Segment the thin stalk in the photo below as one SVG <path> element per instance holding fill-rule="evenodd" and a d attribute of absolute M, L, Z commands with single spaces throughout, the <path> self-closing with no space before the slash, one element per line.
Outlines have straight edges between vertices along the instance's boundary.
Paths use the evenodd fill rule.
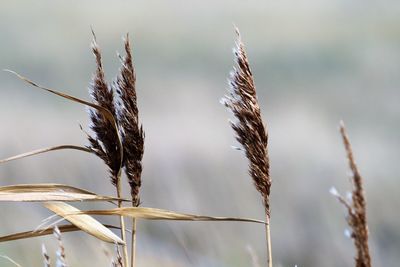
<path fill-rule="evenodd" d="M 270 223 L 269 218 L 267 218 L 265 228 L 266 226 L 266 235 L 267 249 L 268 259 L 267 257 L 268 263 L 268 267 L 272 267 L 273 266 L 272 261 L 272 247 L 271 238 Z"/>
<path fill-rule="evenodd" d="M 131 267 L 135 267 L 136 265 L 136 229 L 137 225 L 136 218 L 133 218 L 132 221 L 132 228 L 131 249 Z"/>
<path fill-rule="evenodd" d="M 125 224 L 123 216 L 120 216 L 121 237 L 125 243 L 123 246 L 123 250 L 124 266 L 129 266 L 129 258 L 128 251 L 127 247 L 126 242 Z M 120 198 L 122 197 L 121 190 L 122 192 L 121 185 L 120 173 L 117 178 L 117 197 Z M 118 207 L 121 208 L 122 206 L 122 202 L 120 199 L 118 202 Z"/>

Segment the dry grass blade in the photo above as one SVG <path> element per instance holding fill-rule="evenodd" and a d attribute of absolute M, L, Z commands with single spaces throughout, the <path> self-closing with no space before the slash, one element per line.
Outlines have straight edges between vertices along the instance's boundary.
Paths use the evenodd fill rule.
<path fill-rule="evenodd" d="M 112 243 L 125 244 L 121 239 L 110 230 L 92 217 L 87 215 L 70 215 L 73 214 L 78 214 L 82 212 L 80 210 L 72 206 L 62 202 L 48 202 L 43 204 L 47 208 L 76 226 L 87 233 L 97 238 L 106 242 Z"/>
<path fill-rule="evenodd" d="M 139 207 L 125 207 L 121 208 L 117 208 L 105 210 L 94 210 L 82 211 L 75 213 L 71 213 L 71 215 L 81 214 L 92 215 L 118 215 L 140 219 L 155 220 L 165 220 L 188 221 L 226 221 L 247 222 L 265 224 L 264 221 L 247 218 L 225 217 L 218 217 L 181 213 L 165 210 L 153 208 Z M 68 219 L 67 213 L 65 218 Z"/>
<path fill-rule="evenodd" d="M 94 152 L 89 148 L 80 146 L 72 145 L 60 145 L 56 146 L 48 147 L 27 152 L 20 154 L 1 160 L 0 159 L 0 164 L 3 163 L 28 157 L 36 155 L 53 151 L 68 149 L 77 150 L 86 152 L 90 153 Z"/>
<path fill-rule="evenodd" d="M 73 96 L 57 91 L 53 89 L 47 88 L 37 84 L 34 82 L 12 70 L 5 69 L 4 71 L 11 73 L 15 75 L 20 79 L 25 82 L 37 88 L 44 90 L 48 92 L 59 96 L 72 101 L 89 106 L 98 110 L 102 112 L 108 119 L 113 120 L 115 120 L 114 119 L 110 111 L 98 105 L 92 103 Z"/>
<path fill-rule="evenodd" d="M 347 221 L 352 230 L 351 236 L 354 241 L 357 253 L 355 260 L 356 267 L 371 267 L 371 258 L 369 250 L 368 237 L 369 233 L 368 232 L 366 209 L 366 202 L 364 194 L 363 183 L 361 175 L 355 162 L 351 145 L 343 121 L 340 125 L 340 130 L 347 155 L 350 168 L 352 172 L 352 177 L 353 187 L 351 203 L 348 202 L 337 193 L 335 194 L 338 198 L 346 207 L 348 212 Z"/>
<path fill-rule="evenodd" d="M 17 185 L 4 186 L 0 187 L 0 201 L 22 202 L 61 201 L 102 201 L 123 200 L 114 197 L 100 196 L 92 192 L 82 189 L 66 185 L 60 184 L 21 184 Z"/>
<path fill-rule="evenodd" d="M 3 242 L 25 239 L 49 235 L 53 234 L 53 229 L 48 228 L 45 228 L 41 229 L 37 229 L 35 230 L 16 233 L 0 237 L 0 243 Z M 60 231 L 63 232 L 68 232 L 81 231 L 81 229 L 74 225 L 62 225 L 58 226 Z M 103 225 L 106 227 L 112 229 L 119 229 L 121 228 L 116 226 L 110 225 Z"/>
<path fill-rule="evenodd" d="M 101 106 L 81 99 L 52 89 L 41 86 L 32 81 L 25 77 L 11 70 L 3 70 L 13 74 L 23 81 L 35 87 L 46 91 L 69 100 L 75 102 L 88 106 L 97 110 L 108 120 L 116 133 L 117 136 L 118 146 L 122 154 L 122 145 L 121 140 L 119 136 L 119 133 L 117 123 L 111 111 Z M 122 163 L 122 159 L 121 162 L 120 167 L 121 169 Z"/>

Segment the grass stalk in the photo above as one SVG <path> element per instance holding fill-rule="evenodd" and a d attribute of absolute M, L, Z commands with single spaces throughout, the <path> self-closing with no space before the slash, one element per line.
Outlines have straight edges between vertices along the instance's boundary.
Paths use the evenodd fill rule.
<path fill-rule="evenodd" d="M 265 210 L 266 222 L 266 234 L 268 261 L 268 267 L 272 267 L 272 255 L 270 231 L 270 195 L 272 180 L 270 176 L 270 165 L 268 151 L 268 130 L 261 117 L 261 112 L 257 97 L 255 84 L 243 42 L 241 40 L 239 31 L 236 27 L 237 38 L 236 45 L 234 49 L 235 65 L 229 79 L 229 94 L 222 99 L 222 103 L 232 112 L 236 119 L 235 121 L 231 121 L 231 125 L 236 135 L 236 140 L 243 146 L 239 149 L 243 151 L 249 161 L 249 173 L 257 190 L 261 194 Z"/>
<path fill-rule="evenodd" d="M 272 267 L 273 266 L 272 253 L 272 249 L 271 234 L 269 218 L 268 217 L 266 222 L 267 222 L 265 226 L 267 247 L 267 253 L 268 257 L 267 260 L 267 265 L 268 267 Z"/>
<path fill-rule="evenodd" d="M 135 267 L 136 265 L 136 229 L 137 225 L 136 218 L 133 218 L 132 221 L 132 225 L 131 248 L 131 267 Z"/>
<path fill-rule="evenodd" d="M 125 243 L 123 246 L 123 252 L 124 266 L 129 266 L 129 256 L 126 241 L 126 233 L 125 229 L 126 229 L 124 220 L 123 216 L 120 216 L 121 237 L 121 238 Z M 119 173 L 117 180 L 117 196 L 118 198 L 122 198 L 122 195 L 120 174 Z M 122 202 L 120 199 L 118 202 L 118 207 L 121 208 L 122 206 Z"/>

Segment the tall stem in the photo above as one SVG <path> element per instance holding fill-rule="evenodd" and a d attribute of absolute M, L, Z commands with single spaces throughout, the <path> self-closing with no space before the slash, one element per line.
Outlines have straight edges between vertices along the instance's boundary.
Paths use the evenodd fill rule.
<path fill-rule="evenodd" d="M 123 250 L 124 266 L 128 267 L 129 265 L 129 258 L 127 246 L 126 241 L 125 225 L 123 216 L 120 216 L 121 237 L 125 243 L 123 246 Z M 118 198 L 122 198 L 122 192 L 121 194 L 122 189 L 121 188 L 120 173 L 117 178 L 117 196 Z M 120 199 L 118 202 L 118 207 L 121 208 L 122 206 L 122 202 Z"/>
<path fill-rule="evenodd" d="M 273 266 L 272 261 L 272 254 L 271 237 L 270 224 L 270 220 L 268 216 L 267 215 L 266 223 L 265 228 L 266 226 L 266 239 L 267 245 L 268 263 L 268 267 L 272 267 Z"/>
<path fill-rule="evenodd" d="M 135 267 L 136 265 L 136 226 L 137 228 L 136 218 L 133 218 L 132 223 L 132 228 L 131 245 L 131 267 Z"/>

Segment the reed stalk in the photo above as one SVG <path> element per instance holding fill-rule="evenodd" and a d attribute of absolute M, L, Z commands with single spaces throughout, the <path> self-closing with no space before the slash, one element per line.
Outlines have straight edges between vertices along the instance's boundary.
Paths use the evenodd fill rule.
<path fill-rule="evenodd" d="M 140 200 L 139 191 L 141 184 L 142 164 L 142 160 L 144 152 L 144 132 L 142 126 L 139 122 L 139 112 L 137 104 L 136 83 L 136 75 L 133 62 L 128 34 L 124 40 L 125 56 L 120 56 L 122 66 L 119 74 L 113 85 L 119 97 L 119 101 L 117 106 L 118 114 L 118 123 L 121 129 L 121 133 L 123 148 L 123 165 L 131 191 L 132 207 L 138 207 L 140 204 Z M 137 223 L 135 218 L 132 218 L 132 225 L 131 250 L 131 267 L 135 267 L 136 261 L 136 229 Z"/>
<path fill-rule="evenodd" d="M 123 254 L 124 266 L 129 266 L 129 257 L 128 250 L 126 242 L 127 241 L 126 234 L 126 228 L 124 218 L 123 216 L 119 216 L 120 220 L 121 234 L 121 238 L 125 243 L 123 246 Z M 122 198 L 122 196 L 121 191 L 122 193 L 121 180 L 120 178 L 121 177 L 117 178 L 118 183 L 117 186 L 117 196 L 118 198 Z M 121 208 L 122 206 L 122 202 L 120 199 L 118 202 L 118 207 Z"/>
<path fill-rule="evenodd" d="M 116 189 L 118 198 L 122 198 L 121 172 L 123 157 L 123 150 L 119 133 L 115 126 L 101 113 L 91 108 L 89 111 L 91 122 L 90 128 L 91 128 L 94 134 L 93 136 L 88 135 L 88 139 L 90 144 L 88 147 L 99 157 L 105 162 L 109 169 L 111 182 Z M 96 60 L 97 68 L 92 80 L 91 86 L 89 88 L 91 97 L 94 103 L 110 111 L 114 118 L 117 118 L 117 114 L 114 99 L 114 92 L 108 85 L 106 81 L 102 64 L 100 50 L 97 44 L 95 34 L 93 33 L 94 39 L 92 43 L 92 50 Z M 125 223 L 122 215 L 120 216 L 121 238 L 124 242 L 123 249 L 124 266 L 129 266 L 129 256 L 126 242 Z M 122 207 L 122 202 L 118 200 L 118 207 Z"/>
<path fill-rule="evenodd" d="M 243 147 L 239 149 L 244 151 L 249 161 L 249 172 L 254 184 L 256 188 L 261 194 L 265 210 L 266 222 L 266 236 L 268 263 L 268 267 L 272 267 L 272 252 L 270 222 L 270 191 L 272 182 L 269 171 L 270 167 L 268 152 L 268 132 L 262 120 L 253 77 L 249 64 L 244 45 L 241 40 L 239 30 L 236 28 L 237 37 L 236 46 L 234 50 L 235 60 L 235 65 L 229 79 L 230 90 L 229 95 L 222 99 L 223 104 L 234 114 L 236 121 L 231 122 L 231 126 L 236 134 L 236 139 Z"/>

